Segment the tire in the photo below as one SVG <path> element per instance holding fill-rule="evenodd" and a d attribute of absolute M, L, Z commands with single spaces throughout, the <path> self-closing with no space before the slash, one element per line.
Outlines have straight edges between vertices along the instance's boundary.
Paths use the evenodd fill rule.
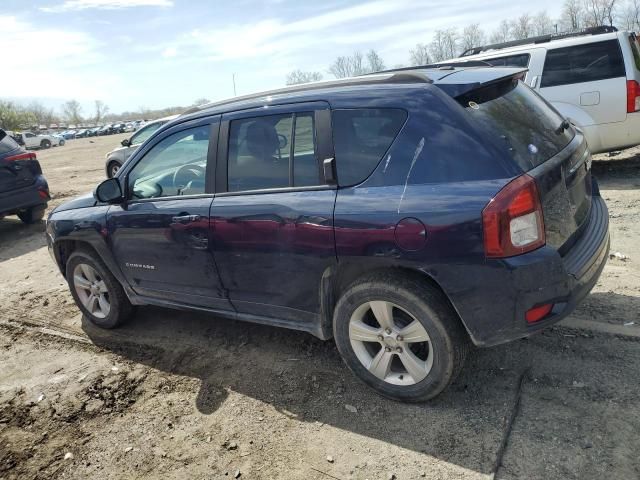
<path fill-rule="evenodd" d="M 340 298 L 334 311 L 333 326 L 336 345 L 347 366 L 362 380 L 380 394 L 391 399 L 406 402 L 420 402 L 434 398 L 452 382 L 461 370 L 470 347 L 469 338 L 458 316 L 442 292 L 414 277 L 384 273 L 370 276 L 351 286 Z M 378 316 L 391 318 L 391 322 L 377 321 Z M 385 332 L 383 324 L 394 327 Z M 376 316 L 370 302 L 375 302 Z"/>
<path fill-rule="evenodd" d="M 40 205 L 18 213 L 17 215 L 22 222 L 26 224 L 34 224 L 40 222 L 44 217 L 46 206 Z"/>
<path fill-rule="evenodd" d="M 110 329 L 120 326 L 133 314 L 133 307 L 120 284 L 97 255 L 93 251 L 81 249 L 72 253 L 66 265 L 66 277 L 72 296 L 83 314 L 89 321 L 100 328 Z M 90 299 L 91 295 L 97 297 L 94 302 Z M 103 300 L 107 302 L 109 308 L 105 308 Z"/>
<path fill-rule="evenodd" d="M 109 178 L 113 178 L 121 167 L 122 166 L 119 162 L 115 161 L 111 161 L 108 165 L 107 171 L 108 175 Z"/>
<path fill-rule="evenodd" d="M 65 144 L 65 140 L 63 139 L 61 139 L 59 143 L 59 146 L 64 146 Z"/>
<path fill-rule="evenodd" d="M 49 140 L 45 139 L 46 140 L 42 140 L 40 145 L 42 149 L 48 149 L 51 147 L 51 143 Z"/>

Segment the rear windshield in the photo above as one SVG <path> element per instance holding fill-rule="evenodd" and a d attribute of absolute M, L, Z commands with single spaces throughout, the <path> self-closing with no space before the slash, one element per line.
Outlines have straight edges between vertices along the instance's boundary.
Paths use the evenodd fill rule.
<path fill-rule="evenodd" d="M 8 135 L 2 130 L 0 130 L 0 155 L 4 154 L 19 148 L 19 145 Z"/>
<path fill-rule="evenodd" d="M 543 99 L 520 81 L 508 81 L 474 91 L 458 99 L 470 116 L 476 120 L 478 127 L 488 133 L 487 138 L 495 143 L 501 149 L 505 149 L 522 170 L 527 171 L 543 163 L 568 145 L 575 135 L 573 128 L 562 128 L 563 118 Z"/>

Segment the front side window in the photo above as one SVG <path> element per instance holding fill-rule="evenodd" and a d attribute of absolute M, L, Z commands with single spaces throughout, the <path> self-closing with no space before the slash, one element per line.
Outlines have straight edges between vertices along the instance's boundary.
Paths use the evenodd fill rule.
<path fill-rule="evenodd" d="M 156 131 L 165 123 L 163 122 L 158 122 L 151 124 L 144 127 L 134 134 L 131 138 L 131 145 L 137 145 L 141 144 L 145 141 Z"/>
<path fill-rule="evenodd" d="M 314 121 L 312 112 L 265 116 L 231 121 L 229 139 L 228 170 L 228 191 L 233 192 L 239 191 L 320 185 L 319 172 L 317 165 Z"/>
<path fill-rule="evenodd" d="M 519 55 L 514 55 L 482 60 L 493 66 L 514 67 L 528 67 L 530 56 L 529 54 L 517 54 Z"/>
<path fill-rule="evenodd" d="M 609 40 L 570 47 L 548 50 L 544 65 L 541 83 L 541 88 L 548 87 L 623 77 L 626 75 L 622 54 L 617 40 Z"/>
<path fill-rule="evenodd" d="M 356 109 L 334 110 L 333 115 L 333 134 L 338 180 L 341 186 L 354 185 L 362 182 L 371 174 L 385 153 L 389 148 L 405 121 L 407 114 L 404 110 L 396 109 L 372 109 Z"/>
<path fill-rule="evenodd" d="M 210 125 L 204 125 L 175 133 L 167 137 L 154 146 L 132 169 L 128 177 L 128 193 L 130 199 L 141 199 L 200 194 L 205 193 L 205 177 L 209 139 Z"/>

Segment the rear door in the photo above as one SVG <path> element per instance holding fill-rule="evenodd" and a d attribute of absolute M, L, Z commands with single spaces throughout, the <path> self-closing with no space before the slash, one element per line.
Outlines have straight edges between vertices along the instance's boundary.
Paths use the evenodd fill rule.
<path fill-rule="evenodd" d="M 626 97 L 627 93 L 625 67 L 620 45 L 616 37 L 609 40 L 599 41 L 561 48 L 548 48 L 540 83 L 540 93 L 568 118 L 583 126 L 625 121 L 626 117 Z M 577 106 L 588 114 L 578 119 L 570 106 Z"/>
<path fill-rule="evenodd" d="M 35 180 L 32 171 L 25 165 L 24 160 L 33 155 L 25 152 L 13 139 L 2 130 L 0 130 L 0 193 L 4 193 L 27 186 L 32 185 Z"/>
<path fill-rule="evenodd" d="M 212 207 L 214 252 L 223 283 L 235 308 L 240 312 L 296 322 L 313 322 L 320 310 L 319 293 L 322 277 L 336 262 L 333 222 L 336 189 L 325 184 L 320 167 L 322 160 L 333 157 L 331 139 L 329 104 L 314 102 L 255 109 L 224 115 L 221 129 L 216 178 L 216 196 Z"/>

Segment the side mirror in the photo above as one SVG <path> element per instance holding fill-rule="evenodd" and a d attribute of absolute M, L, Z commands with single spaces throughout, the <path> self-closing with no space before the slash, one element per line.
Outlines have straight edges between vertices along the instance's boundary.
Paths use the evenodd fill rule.
<path fill-rule="evenodd" d="M 288 143 L 288 141 L 287 137 L 281 134 L 278 134 L 279 146 L 280 149 L 282 149 L 286 147 Z"/>
<path fill-rule="evenodd" d="M 124 139 L 121 141 L 121 145 L 124 147 L 129 147 L 131 144 L 129 139 Z"/>
<path fill-rule="evenodd" d="M 117 178 L 111 178 L 104 181 L 97 186 L 94 192 L 94 196 L 99 202 L 112 204 L 121 202 L 124 200 L 120 183 Z"/>

